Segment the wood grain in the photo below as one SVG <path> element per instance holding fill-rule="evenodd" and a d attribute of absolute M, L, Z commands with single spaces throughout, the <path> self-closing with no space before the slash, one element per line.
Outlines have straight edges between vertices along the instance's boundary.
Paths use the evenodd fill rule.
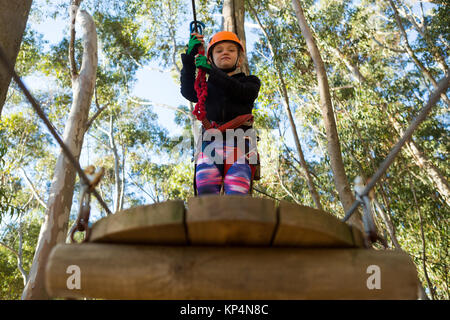
<path fill-rule="evenodd" d="M 326 212 L 308 207 L 287 202 L 281 201 L 279 205 L 279 223 L 273 244 L 275 246 L 319 247 L 355 247 L 360 245 L 354 242 L 351 229 L 348 225 L 337 218 Z"/>
<path fill-rule="evenodd" d="M 255 198 L 248 196 L 228 195 L 226 196 L 203 196 L 189 199 L 186 221 L 190 243 L 194 245 L 262 245 L 269 246 L 274 233 L 277 220 L 275 202 L 271 200 L 259 198 Z"/>
<path fill-rule="evenodd" d="M 186 244 L 186 234 L 184 226 L 184 214 L 185 210 L 183 201 L 174 200 L 150 205 L 141 206 L 122 211 L 99 220 L 93 224 L 89 241 L 94 242 L 122 243 L 165 244 Z"/>
<path fill-rule="evenodd" d="M 227 247 L 129 245 L 103 244 L 89 243 L 87 244 L 58 245 L 52 252 L 46 271 L 46 287 L 49 295 L 53 297 L 70 297 L 74 298 L 87 297 L 111 299 L 307 299 L 417 299 L 417 276 L 414 264 L 407 254 L 398 251 L 358 249 L 311 249 L 289 248 Z M 65 272 L 70 265 L 76 265 L 80 267 L 81 289 L 67 289 L 67 281 L 71 275 Z M 378 266 L 380 271 L 380 289 L 369 289 L 366 284 L 372 275 L 368 270 L 368 266 Z"/>

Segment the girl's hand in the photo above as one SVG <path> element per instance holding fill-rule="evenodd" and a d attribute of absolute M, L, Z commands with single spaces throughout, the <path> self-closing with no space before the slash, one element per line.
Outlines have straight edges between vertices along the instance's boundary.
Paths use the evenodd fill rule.
<path fill-rule="evenodd" d="M 189 41 L 188 46 L 187 54 L 191 55 L 195 55 L 194 56 L 198 54 L 198 49 L 199 47 L 204 45 L 204 36 L 197 33 L 192 33 Z"/>
<path fill-rule="evenodd" d="M 195 64 L 197 68 L 200 68 L 208 72 L 209 71 L 211 70 L 211 65 L 209 64 L 207 59 L 206 56 L 202 55 L 197 55 L 195 59 Z"/>

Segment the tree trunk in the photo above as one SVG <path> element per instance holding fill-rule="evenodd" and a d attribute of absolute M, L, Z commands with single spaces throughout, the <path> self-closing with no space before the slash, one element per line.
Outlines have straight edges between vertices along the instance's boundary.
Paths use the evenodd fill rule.
<path fill-rule="evenodd" d="M 385 225 L 393 244 L 395 248 L 400 250 L 401 247 L 396 236 L 396 232 L 395 227 L 392 222 L 390 217 L 389 210 L 386 212 L 377 200 L 376 195 L 374 191 L 372 201 L 374 206 L 376 210 L 380 215 Z M 343 59 L 348 69 L 353 73 L 355 81 L 362 82 L 367 81 L 360 72 L 358 67 L 353 64 L 343 55 L 339 57 Z M 344 112 L 345 112 L 355 133 L 358 137 L 360 141 L 364 141 L 360 133 L 360 130 L 357 125 L 353 120 L 348 112 L 344 106 L 343 108 Z M 367 161 L 370 165 L 374 173 L 376 170 L 374 164 L 374 160 L 371 156 L 370 148 L 363 142 L 362 145 L 364 152 L 367 157 Z M 351 155 L 359 169 L 364 181 L 368 180 L 364 172 L 364 170 L 361 164 L 351 152 Z M 383 186 L 380 185 L 379 188 L 380 192 L 384 198 Z M 359 74 L 362 77 L 358 77 Z"/>
<path fill-rule="evenodd" d="M 413 139 L 412 139 L 406 143 L 412 156 L 415 161 L 416 165 L 426 172 L 428 177 L 434 185 L 446 203 L 450 208 L 450 187 L 446 179 L 442 173 L 439 168 L 432 164 L 430 160 L 426 156 L 420 149 Z M 403 136 L 404 132 L 399 122 L 395 118 L 388 114 L 389 119 L 394 128 L 397 132 L 399 136 Z"/>
<path fill-rule="evenodd" d="M 394 246 L 397 250 L 402 250 L 402 249 L 399 243 L 396 235 L 396 231 L 395 227 L 392 222 L 389 214 L 385 212 L 385 211 L 375 197 L 373 201 L 375 207 L 380 214 L 388 232 L 392 242 Z"/>
<path fill-rule="evenodd" d="M 435 300 L 435 294 L 433 286 L 429 277 L 428 274 L 426 262 L 427 262 L 426 247 L 426 241 L 423 226 L 423 221 L 419 206 L 417 200 L 416 194 L 412 183 L 412 179 L 410 177 L 410 188 L 413 194 L 415 206 L 419 217 L 420 228 L 421 232 L 422 248 L 422 259 L 424 274 L 432 299 Z"/>
<path fill-rule="evenodd" d="M 304 16 L 299 0 L 293 0 L 292 3 L 295 10 L 298 21 L 302 34 L 306 41 L 310 53 L 313 60 L 317 75 L 320 97 L 320 104 L 326 132 L 327 138 L 327 147 L 330 159 L 331 167 L 333 174 L 335 186 L 338 192 L 339 197 L 345 211 L 349 210 L 355 200 L 355 198 L 352 192 L 346 175 L 342 157 L 341 149 L 335 121 L 328 81 L 324 64 L 314 38 Z M 361 214 L 357 212 L 350 218 L 349 222 L 362 230 Z"/>
<path fill-rule="evenodd" d="M 241 41 L 246 52 L 246 40 L 244 24 L 245 20 L 245 0 L 224 0 L 223 9 L 223 13 L 222 11 L 224 21 L 223 26 L 223 31 L 230 31 L 236 33 Z M 244 72 L 247 76 L 249 73 L 249 68 L 247 56 L 245 54 L 244 60 L 240 68 L 242 72 Z"/>
<path fill-rule="evenodd" d="M 285 110 L 288 116 L 296 147 L 299 157 L 300 163 L 302 167 L 305 172 L 306 181 L 311 195 L 317 209 L 323 210 L 323 208 L 320 201 L 320 197 L 316 189 L 309 170 L 308 166 L 304 157 L 304 155 L 297 132 L 296 126 L 291 110 L 288 96 L 286 86 L 284 82 L 284 79 L 278 67 L 277 70 L 281 84 L 281 87 L 283 99 L 282 99 Z"/>
<path fill-rule="evenodd" d="M 19 51 L 31 6 L 33 0 L 17 0 L 13 1 L 9 0 L 0 0 L 0 44 L 5 53 L 12 65 L 14 65 Z M 11 78 L 8 72 L 5 72 L 2 65 L 0 65 L 0 118 L 1 116 L 2 110 L 6 97 Z"/>
<path fill-rule="evenodd" d="M 279 91 L 280 95 L 282 98 L 282 102 L 289 120 L 290 125 L 296 147 L 298 153 L 301 166 L 304 170 L 307 184 L 311 195 L 314 202 L 318 210 L 323 210 L 323 208 L 320 201 L 320 197 L 316 189 L 313 181 L 307 164 L 303 152 L 298 135 L 295 122 L 291 110 L 287 88 L 280 65 L 275 61 L 275 49 L 272 45 L 269 35 L 266 29 L 262 24 L 260 20 L 256 11 L 252 7 L 251 11 L 267 40 L 268 44 L 271 54 L 273 63 L 280 82 Z"/>
<path fill-rule="evenodd" d="M 122 183 L 120 175 L 121 168 L 120 167 L 120 158 L 115 141 L 114 134 L 114 118 L 112 112 L 110 115 L 110 127 L 108 132 L 110 143 L 110 147 L 113 153 L 114 159 L 114 167 L 115 185 L 114 208 L 114 213 L 120 210 L 120 203 L 121 195 Z"/>
<path fill-rule="evenodd" d="M 52 183 L 44 222 L 42 226 L 28 282 L 22 295 L 22 299 L 48 299 L 44 284 L 44 277 L 46 264 L 51 250 L 56 244 L 65 242 L 70 211 L 72 203 L 76 172 L 72 166 L 66 159 L 63 153 L 61 153 L 56 164 L 55 173 Z M 81 10 L 76 17 L 80 20 L 84 35 L 83 48 L 84 48 L 82 65 L 79 75 L 75 73 L 72 79 L 73 100 L 68 120 L 64 132 L 63 140 L 77 160 L 81 151 L 89 110 L 94 90 L 97 62 L 97 36 L 93 19 L 86 11 Z M 72 6 L 72 14 L 76 15 L 79 6 Z M 71 23 L 76 23 L 74 18 Z"/>

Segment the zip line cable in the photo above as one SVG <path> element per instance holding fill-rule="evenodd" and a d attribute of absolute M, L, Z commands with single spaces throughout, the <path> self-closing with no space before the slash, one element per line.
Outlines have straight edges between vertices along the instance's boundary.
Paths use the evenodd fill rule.
<path fill-rule="evenodd" d="M 408 140 L 410 140 L 414 132 L 418 127 L 427 117 L 432 108 L 439 100 L 441 94 L 446 92 L 450 84 L 450 75 L 447 76 L 438 83 L 438 88 L 431 94 L 427 103 L 419 112 L 419 113 L 407 129 L 402 137 L 392 149 L 373 176 L 371 178 L 369 182 L 365 187 L 361 194 L 360 193 L 361 198 L 367 196 L 371 190 L 393 162 L 403 146 Z M 356 200 L 352 205 L 352 206 L 341 221 L 347 221 L 361 203 L 360 201 Z"/>
<path fill-rule="evenodd" d="M 198 31 L 197 26 L 196 8 L 195 7 L 195 0 L 192 0 L 192 5 L 193 15 L 194 21 L 193 19 L 194 25 L 194 30 L 197 34 Z"/>
<path fill-rule="evenodd" d="M 9 62 L 8 58 L 5 53 L 2 46 L 0 44 L 0 59 L 4 67 L 9 74 L 14 80 L 17 84 L 38 115 L 45 124 L 52 135 L 60 146 L 64 154 L 75 169 L 83 183 L 87 186 L 89 186 L 90 182 L 88 178 L 78 162 L 73 155 L 54 128 L 50 121 L 48 119 L 40 106 L 37 101 L 36 101 L 14 69 L 13 65 Z M 108 215 L 112 213 L 111 212 L 106 204 L 98 193 L 94 188 L 91 192 L 97 199 Z"/>

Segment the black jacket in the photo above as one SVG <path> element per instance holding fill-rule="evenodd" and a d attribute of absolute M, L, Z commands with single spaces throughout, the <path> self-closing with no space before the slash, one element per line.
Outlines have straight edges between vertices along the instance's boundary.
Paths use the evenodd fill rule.
<path fill-rule="evenodd" d="M 234 74 L 230 77 L 225 72 L 212 66 L 207 83 L 208 87 L 208 94 L 205 102 L 206 116 L 208 120 L 220 123 L 227 122 L 240 115 L 251 113 L 260 88 L 260 80 L 255 76 L 247 76 L 243 73 Z M 195 74 L 196 70 L 194 56 L 186 54 L 182 54 L 183 67 L 181 71 L 181 92 L 184 97 L 193 103 L 198 101 L 196 92 L 194 88 Z"/>

